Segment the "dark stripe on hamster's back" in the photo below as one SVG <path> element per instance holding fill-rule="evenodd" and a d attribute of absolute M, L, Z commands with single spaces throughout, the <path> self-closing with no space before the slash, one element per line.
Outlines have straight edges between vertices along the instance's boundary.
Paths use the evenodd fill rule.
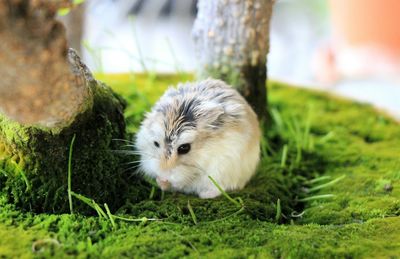
<path fill-rule="evenodd" d="M 166 143 L 171 143 L 173 140 L 175 138 L 185 130 L 190 129 L 196 128 L 197 120 L 195 112 L 196 106 L 200 104 L 199 100 L 195 98 L 191 98 L 191 99 L 179 101 L 176 107 L 173 107 L 173 104 L 169 104 L 165 107 L 161 107 L 160 110 L 164 111 L 165 119 L 164 123 L 166 131 L 165 134 L 165 139 Z"/>
<path fill-rule="evenodd" d="M 191 126 L 195 127 L 196 125 L 196 121 L 197 119 L 195 115 L 195 107 L 201 104 L 199 100 L 195 98 L 190 98 L 192 99 L 185 100 L 181 103 L 178 109 L 178 111 L 179 117 L 183 117 L 183 123 L 187 123 Z"/>

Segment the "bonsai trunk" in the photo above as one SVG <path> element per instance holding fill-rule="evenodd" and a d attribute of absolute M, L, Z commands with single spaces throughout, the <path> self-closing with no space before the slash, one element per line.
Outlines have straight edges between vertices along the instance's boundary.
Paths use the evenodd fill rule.
<path fill-rule="evenodd" d="M 125 138 L 125 123 L 123 115 L 125 101 L 105 85 L 93 78 L 90 72 L 73 49 L 67 51 L 64 27 L 53 19 L 60 2 L 41 0 L 0 0 L 0 180 L 0 198 L 5 199 L 21 208 L 38 212 L 63 212 L 68 211 L 67 181 L 69 144 L 75 134 L 76 138 L 72 159 L 72 191 L 82 194 L 101 202 L 105 202 L 115 209 L 122 204 L 131 186 L 137 187 L 135 178 L 128 179 L 121 166 L 123 159 L 115 154 L 112 150 L 121 149 L 121 143 L 113 140 Z M 90 210 L 87 206 L 74 201 L 76 210 Z"/>
<path fill-rule="evenodd" d="M 238 89 L 252 106 L 261 119 L 266 118 L 267 113 L 266 109 L 267 105 L 267 92 L 265 84 L 266 80 L 266 58 L 269 48 L 269 26 L 272 10 L 273 0 L 246 0 L 242 1 L 232 0 L 219 0 L 213 1 L 203 0 L 199 0 L 198 5 L 198 14 L 193 29 L 193 33 L 200 65 L 199 70 L 199 78 L 211 77 L 221 79 Z"/>

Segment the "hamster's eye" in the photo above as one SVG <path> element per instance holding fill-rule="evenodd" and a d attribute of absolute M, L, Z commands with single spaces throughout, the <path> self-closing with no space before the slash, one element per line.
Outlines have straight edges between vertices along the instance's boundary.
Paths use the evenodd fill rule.
<path fill-rule="evenodd" d="M 160 146 L 158 142 L 156 141 L 153 142 L 156 147 L 158 148 Z"/>
<path fill-rule="evenodd" d="M 183 144 L 178 147 L 178 154 L 186 154 L 190 151 L 191 147 L 192 146 L 188 143 L 184 144 Z"/>

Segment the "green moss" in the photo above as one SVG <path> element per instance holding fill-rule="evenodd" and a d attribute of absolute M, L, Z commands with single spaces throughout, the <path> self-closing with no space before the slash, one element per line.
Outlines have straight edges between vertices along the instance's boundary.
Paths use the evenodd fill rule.
<path fill-rule="evenodd" d="M 25 210 L 40 212 L 65 212 L 69 209 L 67 195 L 67 169 L 69 144 L 74 134 L 76 134 L 76 141 L 72 164 L 72 191 L 109 203 L 114 210 L 123 204 L 126 194 L 130 194 L 134 198 L 140 199 L 143 195 L 140 180 L 136 177 L 130 178 L 125 174 L 123 164 L 127 160 L 113 151 L 122 149 L 123 143 L 114 139 L 122 139 L 126 137 L 123 113 L 125 102 L 120 96 L 112 92 L 111 89 L 100 83 L 93 81 L 89 85 L 91 95 L 73 120 L 70 125 L 66 125 L 48 128 L 41 126 L 19 124 L 0 114 L 0 167 L 2 174 L 0 174 L 0 189 L 9 202 Z M 89 212 L 87 206 L 76 200 L 76 210 Z M 129 187 L 136 185 L 135 190 Z M 145 187 L 146 195 L 149 187 Z"/>
<path fill-rule="evenodd" d="M 400 149 L 400 128 L 397 122 L 367 105 L 359 104 L 324 94 L 285 86 L 278 83 L 272 83 L 269 90 L 272 113 L 275 123 L 265 134 L 268 141 L 263 144 L 263 159 L 256 176 L 244 190 L 229 194 L 242 199 L 246 209 L 242 210 L 223 197 L 211 200 L 202 200 L 192 196 L 168 193 L 163 194 L 157 189 L 150 200 L 151 187 L 144 187 L 147 196 L 137 200 L 135 195 L 122 200 L 122 205 L 111 209 L 112 213 L 126 217 L 158 217 L 163 221 L 140 223 L 126 222 L 116 219 L 116 228 L 108 219 L 78 215 L 53 215 L 22 212 L 6 202 L 8 198 L 3 193 L 0 197 L 0 233 L 12 233 L 13 237 L 2 241 L 0 252 L 6 256 L 32 256 L 127 257 L 143 258 L 152 257 L 172 258 L 183 257 L 272 257 L 276 258 L 365 257 L 397 257 L 400 253 L 400 236 L 397 231 L 400 227 L 400 165 L 398 156 Z M 163 91 L 168 83 L 173 83 L 174 77 L 148 78 L 144 76 L 126 77 L 110 76 L 108 83 L 129 100 L 126 115 L 130 131 L 134 133 L 143 114 Z M 31 241 L 54 237 L 61 245 L 47 245 L 42 252 L 35 254 L 26 248 Z M 275 223 L 277 198 L 281 200 L 282 213 L 279 224 Z M 189 200 L 197 221 L 195 225 L 187 205 Z M 22 240 L 23 248 L 15 248 L 15 240 Z M 286 162 L 282 163 L 284 145 L 287 149 Z M 100 197 L 95 201 L 110 203 Z M 314 199 L 322 195 L 329 195 L 325 198 Z"/>
<path fill-rule="evenodd" d="M 28 258 L 32 257 L 32 244 L 36 242 L 39 238 L 49 236 L 46 232 L 42 231 L 42 235 L 40 231 L 30 230 L 25 230 L 21 228 L 13 227 L 7 227 L 3 225 L 0 225 L 0 236 L 2 237 L 0 240 L 0 257 L 7 258 Z"/>
<path fill-rule="evenodd" d="M 372 107 L 324 95 L 319 93 L 274 87 L 271 102 L 278 107 L 286 105 L 286 100 L 290 100 L 291 113 L 302 113 L 305 101 L 312 103 L 314 115 L 311 133 L 317 136 L 326 136 L 329 132 L 334 136 L 326 142 L 317 145 L 313 153 L 325 160 L 323 171 L 318 173 L 335 177 L 346 175 L 345 179 L 336 184 L 320 192 L 336 194 L 334 199 L 326 201 L 316 201 L 309 203 L 302 221 L 304 223 L 339 224 L 364 221 L 372 218 L 392 216 L 399 216 L 400 198 L 399 181 L 396 177 L 396 173 L 400 170 L 399 156 L 400 152 L 400 129 L 398 123 L 381 113 L 375 111 Z M 385 183 L 390 183 L 390 189 L 385 189 Z"/>

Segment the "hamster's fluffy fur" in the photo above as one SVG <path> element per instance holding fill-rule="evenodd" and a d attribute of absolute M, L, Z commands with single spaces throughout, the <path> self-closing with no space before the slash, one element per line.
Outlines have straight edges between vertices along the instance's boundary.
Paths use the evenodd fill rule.
<path fill-rule="evenodd" d="M 256 114 L 241 95 L 231 87 L 219 80 L 208 79 L 200 82 L 180 84 L 177 88 L 169 88 L 147 115 L 142 124 L 136 138 L 136 147 L 140 154 L 142 171 L 147 175 L 156 179 L 160 187 L 165 190 L 170 189 L 188 193 L 194 193 L 203 198 L 212 198 L 218 196 L 220 192 L 211 181 L 208 176 L 212 177 L 226 191 L 235 190 L 243 188 L 253 175 L 259 162 L 260 144 L 260 130 Z"/>

